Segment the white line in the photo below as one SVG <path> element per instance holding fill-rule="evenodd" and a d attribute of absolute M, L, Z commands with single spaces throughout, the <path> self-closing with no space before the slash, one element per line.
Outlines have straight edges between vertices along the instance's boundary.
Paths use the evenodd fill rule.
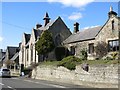
<path fill-rule="evenodd" d="M 23 80 L 28 82 L 32 82 L 35 83 L 33 81 L 29 80 Z"/>
<path fill-rule="evenodd" d="M 5 85 L 2 83 L 0 83 L 0 85 Z"/>
<path fill-rule="evenodd" d="M 58 85 L 50 84 L 43 83 L 39 82 L 35 82 L 30 80 L 23 80 L 25 81 L 34 83 L 46 85 L 55 87 L 60 88 L 66 88 L 66 87 Z"/>
<path fill-rule="evenodd" d="M 11 86 L 7 86 L 9 88 L 13 88 Z"/>
<path fill-rule="evenodd" d="M 14 79 L 18 80 L 18 78 L 12 78 L 10 79 Z"/>
<path fill-rule="evenodd" d="M 59 88 L 66 88 L 66 87 L 58 85 L 51 84 L 47 84 L 47 85 Z"/>
<path fill-rule="evenodd" d="M 40 83 L 38 82 L 34 82 L 38 84 Z"/>

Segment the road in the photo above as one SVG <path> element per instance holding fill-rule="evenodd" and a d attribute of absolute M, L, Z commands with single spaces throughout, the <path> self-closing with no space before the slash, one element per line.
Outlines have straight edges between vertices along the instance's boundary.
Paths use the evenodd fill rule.
<path fill-rule="evenodd" d="M 55 89 L 56 87 L 57 90 L 61 89 L 59 90 L 63 89 L 61 90 L 65 89 L 66 90 L 66 89 L 71 90 L 79 90 L 77 89 L 81 90 L 83 90 L 79 88 L 87 88 L 85 86 L 74 85 L 62 83 L 49 81 L 41 80 L 32 79 L 28 78 L 13 77 L 11 78 L 0 78 L 0 87 L 2 87 L 2 90 L 7 90 L 5 89 L 10 90 L 19 90 L 23 89 L 21 90 L 25 89 L 26 90 L 26 89 L 30 90 L 33 89 L 31 90 L 37 89 L 41 89 L 45 88 L 51 90 L 53 90 L 53 87 Z M 89 89 L 85 89 L 87 90 Z"/>

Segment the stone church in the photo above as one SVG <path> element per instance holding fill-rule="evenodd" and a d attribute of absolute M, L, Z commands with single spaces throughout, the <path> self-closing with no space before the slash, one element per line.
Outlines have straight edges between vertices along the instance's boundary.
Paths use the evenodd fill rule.
<path fill-rule="evenodd" d="M 87 59 L 91 60 L 95 59 L 99 59 L 104 58 L 111 55 L 115 52 L 118 53 L 119 49 L 119 41 L 120 23 L 119 25 L 120 21 L 120 17 L 118 17 L 116 12 L 114 12 L 112 7 L 110 7 L 110 11 L 108 13 L 108 19 L 105 23 L 104 25 L 96 27 L 90 28 L 84 30 L 80 30 L 79 32 L 79 23 L 76 22 L 74 25 L 74 33 L 71 35 L 63 42 L 64 46 L 66 46 L 68 48 L 72 55 L 74 55 L 78 57 L 82 56 L 81 55 L 81 51 L 83 51 L 83 49 L 86 53 L 87 51 Z"/>
<path fill-rule="evenodd" d="M 44 19 L 43 17 L 44 23 L 44 25 L 38 24 L 37 23 L 36 28 L 33 28 L 31 34 L 28 34 L 24 33 L 22 37 L 22 41 L 20 46 L 19 57 L 19 62 L 20 66 L 22 64 L 26 67 L 30 66 L 32 63 L 36 63 L 40 62 L 41 58 L 42 57 L 38 56 L 37 51 L 35 49 L 35 44 L 38 40 L 40 37 L 42 32 L 46 30 L 49 30 L 52 34 L 55 45 L 56 46 L 60 46 L 63 41 L 68 38 L 71 34 L 70 30 L 69 29 L 62 19 L 60 18 L 62 17 L 58 17 L 56 20 L 52 21 L 51 21 L 49 16 L 48 13 L 46 13 Z M 54 53 L 50 53 L 49 58 L 54 59 L 55 57 Z"/>
<path fill-rule="evenodd" d="M 110 11 L 108 13 L 108 18 L 104 25 L 86 29 L 82 30 L 79 30 L 79 24 L 77 21 L 74 25 L 74 30 L 73 34 L 72 34 L 67 26 L 61 18 L 62 17 L 59 17 L 55 20 L 54 21 L 50 20 L 48 13 L 46 13 L 44 19 L 43 17 L 44 23 L 44 25 L 38 24 L 36 24 L 36 28 L 33 28 L 31 34 L 28 34 L 24 33 L 22 37 L 22 40 L 20 45 L 19 58 L 19 62 L 20 66 L 22 63 L 25 67 L 29 67 L 32 63 L 37 63 L 41 61 L 41 56 L 38 55 L 36 50 L 35 49 L 35 43 L 37 42 L 41 35 L 43 31 L 48 30 L 52 33 L 55 46 L 60 46 L 62 45 L 69 49 L 69 53 L 70 55 L 74 55 L 81 58 L 81 52 L 84 51 L 87 53 L 87 59 L 89 60 L 105 58 L 108 56 L 112 55 L 114 52 L 117 53 L 118 53 L 119 49 L 119 35 L 120 29 L 119 25 L 120 21 L 120 17 L 118 17 L 116 12 L 114 12 L 112 7 L 110 7 Z M 55 55 L 54 52 L 52 52 L 48 54 L 49 59 L 55 59 Z"/>

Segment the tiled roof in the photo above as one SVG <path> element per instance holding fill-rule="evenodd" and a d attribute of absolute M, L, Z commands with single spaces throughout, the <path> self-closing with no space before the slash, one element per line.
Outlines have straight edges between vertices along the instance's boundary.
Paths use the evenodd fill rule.
<path fill-rule="evenodd" d="M 102 27 L 101 26 L 97 26 L 97 27 L 90 28 L 82 30 L 80 30 L 82 31 L 75 34 L 73 34 L 64 41 L 63 43 L 70 43 L 75 42 L 88 40 L 96 38 L 95 37 L 99 32 Z"/>

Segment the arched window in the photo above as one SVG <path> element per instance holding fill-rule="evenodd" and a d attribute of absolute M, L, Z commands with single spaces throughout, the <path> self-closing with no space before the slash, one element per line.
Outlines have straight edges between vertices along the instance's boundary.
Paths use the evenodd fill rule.
<path fill-rule="evenodd" d="M 62 40 L 61 39 L 61 35 L 59 33 L 57 36 L 56 34 L 55 41 L 55 45 L 57 46 L 61 45 Z"/>

